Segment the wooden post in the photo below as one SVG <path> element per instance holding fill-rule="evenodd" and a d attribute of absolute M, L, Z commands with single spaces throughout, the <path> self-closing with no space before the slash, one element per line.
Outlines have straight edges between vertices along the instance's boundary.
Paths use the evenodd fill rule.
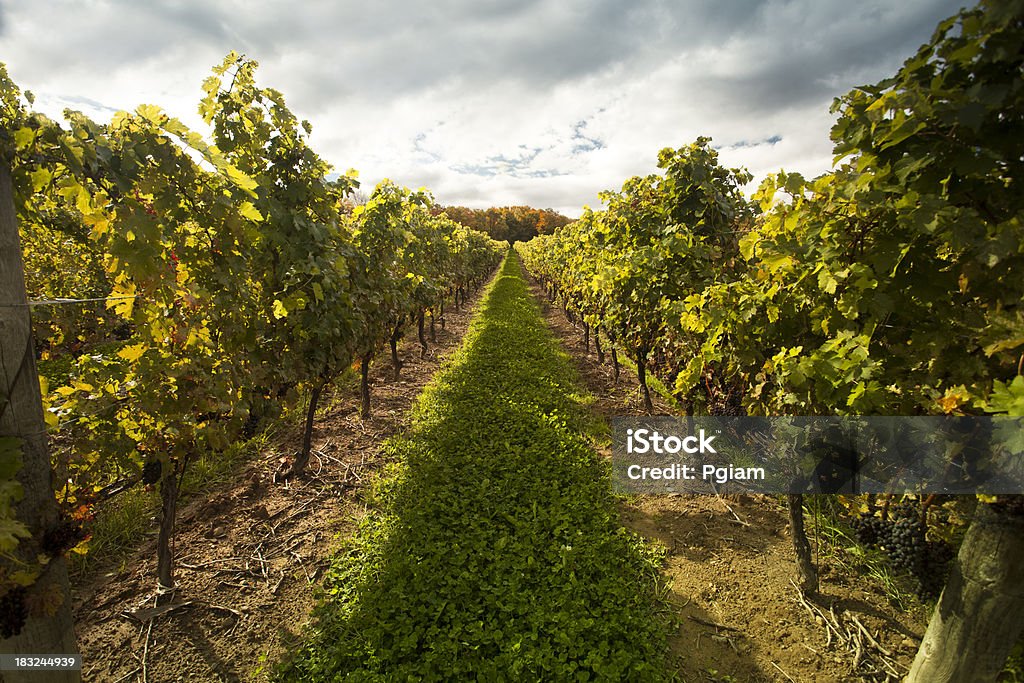
<path fill-rule="evenodd" d="M 1002 670 L 1010 651 L 1024 633 L 1024 515 L 995 511 L 989 504 L 979 504 L 973 521 L 967 532 L 907 678 L 906 683 L 941 681 L 945 683 L 989 683 L 995 681 Z"/>
<path fill-rule="evenodd" d="M 16 477 L 23 489 L 23 498 L 15 507 L 16 517 L 32 532 L 32 537 L 21 541 L 14 553 L 17 559 L 32 564 L 40 551 L 39 541 L 45 531 L 58 523 L 58 510 L 51 479 L 51 467 L 34 352 L 10 170 L 6 160 L 0 160 L 0 436 L 13 436 L 21 441 L 23 465 Z M 0 654 L 74 654 L 78 652 L 71 614 L 70 588 L 65 560 L 61 557 L 50 561 L 28 592 L 46 598 L 55 595 L 62 600 L 53 615 L 30 614 L 20 634 L 0 642 Z M 40 680 L 40 674 L 30 671 L 3 671 L 0 677 L 5 683 L 19 683 Z M 44 679 L 60 683 L 81 680 L 78 671 L 46 671 Z"/>

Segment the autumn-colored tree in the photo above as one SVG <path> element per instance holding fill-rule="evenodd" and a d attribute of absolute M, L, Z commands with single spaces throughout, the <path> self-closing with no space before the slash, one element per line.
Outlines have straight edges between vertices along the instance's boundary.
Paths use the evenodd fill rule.
<path fill-rule="evenodd" d="M 443 212 L 451 219 L 467 227 L 486 233 L 493 239 L 506 240 L 512 243 L 519 241 L 528 241 L 539 234 L 549 234 L 557 228 L 570 223 L 571 219 L 551 209 L 538 209 L 520 204 L 519 206 L 493 207 L 483 210 L 458 206 L 442 207 Z"/>

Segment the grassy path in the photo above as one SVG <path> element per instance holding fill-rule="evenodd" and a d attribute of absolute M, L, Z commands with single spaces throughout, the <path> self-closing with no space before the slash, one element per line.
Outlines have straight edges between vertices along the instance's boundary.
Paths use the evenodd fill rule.
<path fill-rule="evenodd" d="M 657 559 L 618 524 L 606 472 L 584 435 L 596 426 L 589 422 L 571 364 L 549 332 L 527 290 L 517 258 L 510 256 L 485 297 L 461 348 L 418 399 L 411 435 L 392 444 L 400 463 L 378 488 L 375 514 L 333 566 L 326 584 L 330 599 L 319 609 L 319 623 L 282 676 L 287 680 L 661 680 L 664 676 L 662 627 L 654 615 Z"/>

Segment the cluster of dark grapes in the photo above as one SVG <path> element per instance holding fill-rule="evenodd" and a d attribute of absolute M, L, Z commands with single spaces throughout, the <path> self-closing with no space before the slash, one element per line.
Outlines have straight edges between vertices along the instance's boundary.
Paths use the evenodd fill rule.
<path fill-rule="evenodd" d="M 4 640 L 19 634 L 24 627 L 28 616 L 28 610 L 26 600 L 27 589 L 21 586 L 15 586 L 8 589 L 0 598 L 0 640 Z"/>
<path fill-rule="evenodd" d="M 71 548 L 77 545 L 86 538 L 87 533 L 81 521 L 70 519 L 63 519 L 44 533 L 41 539 L 40 546 L 41 550 L 51 557 L 58 557 Z"/>
<path fill-rule="evenodd" d="M 949 563 L 954 557 L 952 546 L 944 541 L 926 539 L 926 524 L 913 509 L 897 510 L 895 519 L 884 519 L 867 512 L 852 520 L 851 525 L 858 541 L 867 546 L 883 549 L 887 553 L 894 568 L 906 572 L 914 579 L 917 594 L 925 599 L 937 597 L 945 583 Z"/>
<path fill-rule="evenodd" d="M 146 462 L 143 467 L 141 480 L 143 484 L 150 485 L 155 484 L 160 480 L 162 469 L 161 461 L 153 459 Z"/>
<path fill-rule="evenodd" d="M 919 519 L 910 517 L 901 517 L 892 524 L 884 546 L 888 553 L 893 565 L 896 569 L 906 571 L 913 574 L 919 570 L 922 562 L 927 542 L 925 536 L 926 529 Z"/>
<path fill-rule="evenodd" d="M 881 540 L 888 537 L 889 529 L 892 523 L 870 513 L 863 513 L 851 521 L 851 526 L 858 542 L 865 546 L 874 547 L 881 545 Z"/>

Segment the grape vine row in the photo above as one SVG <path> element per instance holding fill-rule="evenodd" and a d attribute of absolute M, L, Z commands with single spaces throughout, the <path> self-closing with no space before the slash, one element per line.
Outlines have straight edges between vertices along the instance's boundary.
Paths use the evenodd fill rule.
<path fill-rule="evenodd" d="M 442 321 L 445 300 L 459 302 L 495 268 L 508 247 L 446 217 L 426 190 L 413 191 L 384 180 L 361 205 L 352 198 L 359 185 L 354 170 L 339 175 L 308 145 L 311 125 L 294 117 L 279 91 L 256 84 L 256 62 L 231 52 L 204 83 L 200 113 L 213 132 L 208 140 L 152 104 L 117 114 L 105 125 L 69 110 L 61 124 L 31 110 L 32 96 L 19 90 L 0 65 L 1 163 L 9 167 L 30 285 L 42 297 L 108 298 L 105 311 L 75 320 L 49 313 L 35 329 L 48 337 L 38 348 L 72 357 L 67 382 L 49 388 L 47 417 L 70 445 L 54 463 L 62 487 L 56 492 L 70 518 L 41 534 L 43 550 L 56 557 L 85 537 L 80 527 L 97 492 L 122 479 L 157 485 L 161 495 L 158 580 L 167 588 L 174 585 L 171 545 L 178 488 L 188 463 L 202 453 L 216 453 L 255 428 L 260 420 L 311 395 L 303 442 L 286 475 L 301 476 L 309 455 L 317 400 L 326 386 L 354 364 L 363 366 L 363 415 L 372 412 L 365 368 L 377 352 L 416 326 L 425 352 L 424 321 Z M 0 571 L 0 593 L 14 601 L 17 587 L 30 584 L 37 573 Z M 16 449 L 6 449 L 1 487 L 16 486 Z M 11 518 L 5 498 L 0 506 L 5 521 Z"/>
<path fill-rule="evenodd" d="M 1020 3 L 987 0 L 948 19 L 892 78 L 853 90 L 833 102 L 835 169 L 812 180 L 783 171 L 766 178 L 750 201 L 741 190 L 752 178 L 745 170 L 723 167 L 709 137 L 658 154 L 659 173 L 627 179 L 620 190 L 601 193 L 604 208 L 585 210 L 580 220 L 516 246 L 526 266 L 582 330 L 587 347 L 592 336 L 600 359 L 608 346 L 617 369 L 619 352 L 635 362 L 643 401 L 652 410 L 647 379 L 652 370 L 692 414 L 801 415 L 1024 415 L 1024 121 L 1024 90 L 1019 77 L 1024 59 Z M 998 528 L 979 521 L 990 515 L 1011 518 L 1021 496 L 984 496 L 967 535 L 969 551 L 958 553 L 954 576 L 1000 576 L 983 591 L 970 592 L 963 580 L 948 582 L 947 609 L 983 624 L 997 614 L 1009 624 L 996 638 L 1003 659 L 1024 627 L 1014 600 L 1020 541 L 1004 542 Z M 890 525 L 869 518 L 857 523 L 864 540 L 886 549 L 895 565 L 916 575 L 922 594 L 937 594 L 952 549 L 928 539 L 920 522 L 907 517 Z M 967 639 L 970 628 L 936 613 L 910 680 L 934 680 L 957 668 L 974 681 L 979 666 L 992 667 L 992 655 Z M 801 564 L 802 583 L 813 588 L 818 579 Z"/>

